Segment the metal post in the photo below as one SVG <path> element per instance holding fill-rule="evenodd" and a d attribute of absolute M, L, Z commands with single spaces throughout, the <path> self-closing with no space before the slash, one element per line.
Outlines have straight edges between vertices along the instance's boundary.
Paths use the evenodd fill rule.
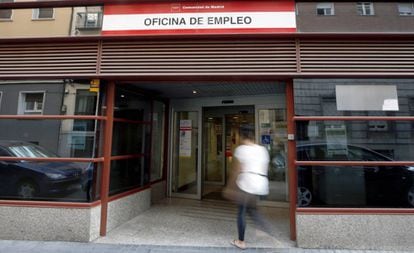
<path fill-rule="evenodd" d="M 295 164 L 296 156 L 295 125 L 294 116 L 295 116 L 294 107 L 293 79 L 287 81 L 286 86 L 286 96 L 287 118 L 288 146 L 288 166 L 289 184 L 290 220 L 290 236 L 291 240 L 296 240 L 296 214 L 297 192 L 297 170 Z"/>
<path fill-rule="evenodd" d="M 102 172 L 101 183 L 101 210 L 100 233 L 101 236 L 105 236 L 107 228 L 107 216 L 108 208 L 109 190 L 110 172 L 112 144 L 113 122 L 114 109 L 115 89 L 115 83 L 111 81 L 107 84 L 106 105 L 106 114 L 107 120 L 105 121 L 104 140 L 104 159 Z"/>

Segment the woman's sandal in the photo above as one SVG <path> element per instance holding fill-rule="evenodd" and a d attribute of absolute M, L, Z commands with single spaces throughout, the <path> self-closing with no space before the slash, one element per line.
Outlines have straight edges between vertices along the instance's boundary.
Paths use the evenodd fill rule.
<path fill-rule="evenodd" d="M 232 240 L 231 243 L 232 245 L 240 249 L 245 250 L 246 248 L 246 247 L 245 243 L 239 240 L 235 239 L 236 240 Z"/>

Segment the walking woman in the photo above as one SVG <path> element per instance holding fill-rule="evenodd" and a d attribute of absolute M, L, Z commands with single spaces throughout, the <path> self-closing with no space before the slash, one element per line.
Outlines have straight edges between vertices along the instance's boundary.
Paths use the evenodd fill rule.
<path fill-rule="evenodd" d="M 241 134 L 241 145 L 235 149 L 234 158 L 238 160 L 234 161 L 239 164 L 239 173 L 236 180 L 236 184 L 242 193 L 238 203 L 238 214 L 237 219 L 238 239 L 232 241 L 231 244 L 241 249 L 246 249 L 245 237 L 246 223 L 246 212 L 253 218 L 254 222 L 267 232 L 270 232 L 267 224 L 258 212 L 256 208 L 257 199 L 261 196 L 269 194 L 269 183 L 267 178 L 269 158 L 268 151 L 263 147 L 255 143 L 252 131 Z"/>

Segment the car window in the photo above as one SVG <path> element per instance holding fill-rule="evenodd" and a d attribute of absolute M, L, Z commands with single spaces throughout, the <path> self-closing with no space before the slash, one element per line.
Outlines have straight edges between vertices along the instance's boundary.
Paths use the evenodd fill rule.
<path fill-rule="evenodd" d="M 17 146 L 12 146 L 8 147 L 10 151 L 14 156 L 19 157 L 34 157 L 32 158 L 41 157 L 57 157 L 56 155 L 46 150 L 39 146 L 31 145 L 15 145 Z"/>
<path fill-rule="evenodd" d="M 309 159 L 305 151 L 306 150 L 299 150 L 297 153 L 297 160 L 301 161 L 305 161 L 309 160 Z"/>
<path fill-rule="evenodd" d="M 310 160 L 315 161 L 347 161 L 348 159 L 348 151 L 346 146 L 342 145 L 312 145 L 308 147 L 308 153 Z"/>
<path fill-rule="evenodd" d="M 310 148 L 308 150 L 308 154 L 310 158 L 310 160 L 322 160 L 320 161 L 326 160 L 326 148 L 325 146 L 321 146 L 317 145 L 319 146 L 310 146 Z"/>
<path fill-rule="evenodd" d="M 348 148 L 349 152 L 349 156 L 350 160 L 357 161 L 389 161 L 386 158 L 378 154 L 377 154 L 365 149 L 356 147 L 350 147 Z"/>
<path fill-rule="evenodd" d="M 2 148 L 0 148 L 0 156 L 10 156 L 10 155 L 7 151 Z"/>

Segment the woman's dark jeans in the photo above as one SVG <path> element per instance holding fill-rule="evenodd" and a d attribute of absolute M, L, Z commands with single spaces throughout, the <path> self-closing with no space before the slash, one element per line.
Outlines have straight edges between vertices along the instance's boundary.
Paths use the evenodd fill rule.
<path fill-rule="evenodd" d="M 270 230 L 268 225 L 264 218 L 263 218 L 257 210 L 256 206 L 257 200 L 259 196 L 254 195 L 246 193 L 244 197 L 240 200 L 240 202 L 238 206 L 238 215 L 237 220 L 238 232 L 238 236 L 240 241 L 244 241 L 244 238 L 246 226 L 246 213 L 248 213 L 252 218 L 256 225 L 258 225 L 264 231 L 270 234 Z"/>

